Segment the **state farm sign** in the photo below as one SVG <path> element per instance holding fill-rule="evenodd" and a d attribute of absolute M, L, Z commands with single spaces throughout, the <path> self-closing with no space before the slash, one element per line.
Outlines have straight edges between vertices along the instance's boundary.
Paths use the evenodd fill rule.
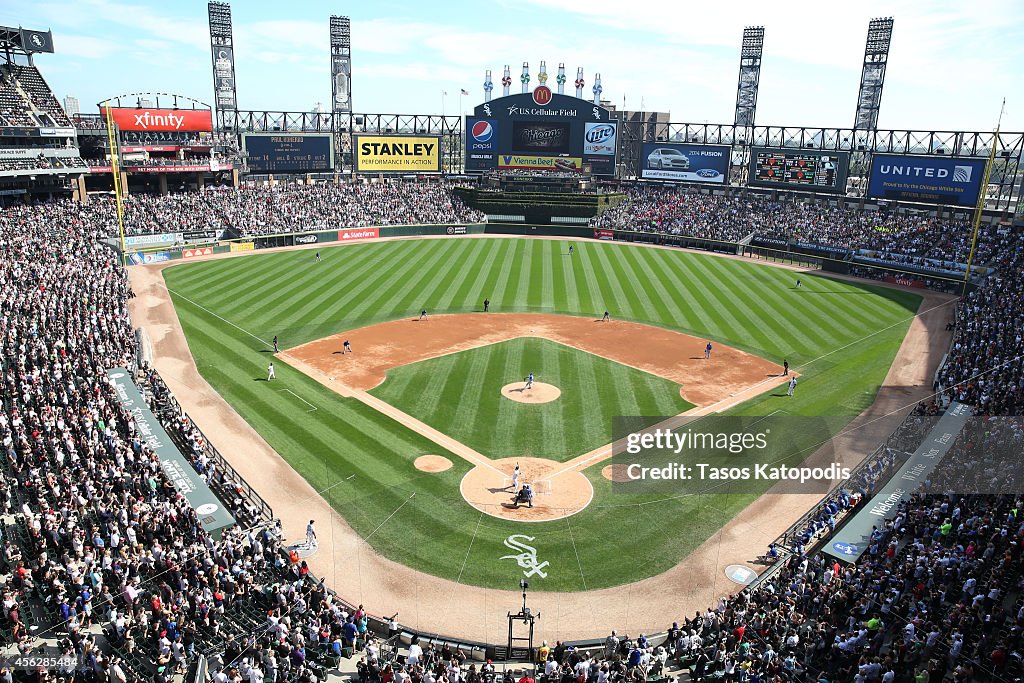
<path fill-rule="evenodd" d="M 141 109 L 131 108 L 111 108 L 109 112 L 115 124 L 123 131 L 131 131 L 212 132 L 212 114 L 210 110 Z M 105 118 L 108 110 L 104 107 L 101 112 Z"/>
<path fill-rule="evenodd" d="M 346 241 L 358 239 L 373 239 L 379 237 L 379 228 L 363 228 L 359 229 L 354 229 L 338 230 L 338 241 Z"/>

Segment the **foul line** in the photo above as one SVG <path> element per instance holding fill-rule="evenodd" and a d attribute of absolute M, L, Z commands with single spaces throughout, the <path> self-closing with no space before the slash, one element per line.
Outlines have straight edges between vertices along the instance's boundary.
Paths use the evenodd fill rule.
<path fill-rule="evenodd" d="M 413 491 L 408 498 L 394 511 L 376 528 L 372 531 L 369 535 L 365 536 L 363 540 L 368 542 L 371 537 L 379 530 L 396 514 L 417 494 Z"/>
<path fill-rule="evenodd" d="M 567 515 L 566 520 L 571 542 L 577 562 L 583 584 L 584 591 L 588 590 L 587 588 L 585 576 L 582 567 L 581 562 L 574 539 L 573 533 L 571 527 L 571 523 Z"/>
<path fill-rule="evenodd" d="M 182 295 L 175 291 L 168 288 L 164 285 L 168 292 L 179 297 L 238 330 L 262 343 L 266 346 L 272 346 L 272 344 L 237 325 L 189 298 Z"/>
<path fill-rule="evenodd" d="M 280 392 L 287 392 L 293 395 L 293 396 L 307 405 L 310 406 L 310 410 L 305 411 L 308 413 L 312 412 L 317 410 L 317 407 L 312 404 L 296 394 L 296 393 L 289 389 L 285 388 L 278 391 Z"/>
<path fill-rule="evenodd" d="M 457 578 L 456 584 L 460 584 L 463 573 L 479 530 L 484 513 L 481 511 L 472 537 Z"/>

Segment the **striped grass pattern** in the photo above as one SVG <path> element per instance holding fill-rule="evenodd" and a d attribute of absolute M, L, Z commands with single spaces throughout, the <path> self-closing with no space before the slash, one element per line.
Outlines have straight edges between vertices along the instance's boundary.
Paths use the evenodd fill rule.
<path fill-rule="evenodd" d="M 384 556 L 436 575 L 479 586 L 514 587 L 522 571 L 512 562 L 499 562 L 507 535 L 523 532 L 523 525 L 486 517 L 473 540 L 480 514 L 462 500 L 457 487 L 469 466 L 450 453 L 356 401 L 344 399 L 284 364 L 277 363 L 277 384 L 264 383 L 270 341 L 277 334 L 283 349 L 361 325 L 415 315 L 423 307 L 436 314 L 480 310 L 486 296 L 493 311 L 534 311 L 598 317 L 607 309 L 614 317 L 671 328 L 746 350 L 781 363 L 784 357 L 804 376 L 792 400 L 768 394 L 738 407 L 734 412 L 763 416 L 783 406 L 789 414 L 853 416 L 871 404 L 921 298 L 910 293 L 804 274 L 800 290 L 791 271 L 715 256 L 618 244 L 581 242 L 570 257 L 566 240 L 463 238 L 365 243 L 322 249 L 319 265 L 311 251 L 301 250 L 178 265 L 163 271 L 199 371 L 244 418 L 343 515 Z M 573 544 L 568 545 L 567 520 L 528 525 L 540 555 L 558 569 L 535 584 L 538 589 L 573 591 L 615 585 L 659 573 L 679 561 L 753 499 L 751 495 L 637 496 L 613 493 L 596 466 L 584 472 L 595 485 L 595 500 L 571 520 Z M 482 439 L 501 414 L 484 402 L 451 404 L 456 384 L 446 381 L 432 411 L 451 410 L 473 439 Z M 663 411 L 671 397 L 632 381 L 619 398 L 597 380 L 591 391 L 613 403 Z M 513 354 L 557 352 L 521 339 L 465 361 L 468 374 L 476 364 L 507 363 Z M 485 454 L 497 458 L 526 447 L 527 425 L 503 416 L 501 430 L 525 441 L 510 443 L 497 433 Z M 416 380 L 400 372 L 378 389 L 382 397 L 415 402 Z M 456 465 L 445 473 L 425 474 L 412 467 L 415 457 L 427 453 L 447 455 Z M 564 450 L 586 450 L 567 435 Z M 551 438 L 549 452 L 561 451 L 564 441 Z M 583 361 L 565 359 L 566 369 Z"/>

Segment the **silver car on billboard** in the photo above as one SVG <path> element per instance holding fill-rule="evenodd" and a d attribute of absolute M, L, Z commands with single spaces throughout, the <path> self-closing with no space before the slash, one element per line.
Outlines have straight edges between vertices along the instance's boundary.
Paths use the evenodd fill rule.
<path fill-rule="evenodd" d="M 680 151 L 672 148 L 656 148 L 648 155 L 647 164 L 649 169 L 655 169 L 688 170 L 690 166 L 690 162 L 688 157 Z"/>

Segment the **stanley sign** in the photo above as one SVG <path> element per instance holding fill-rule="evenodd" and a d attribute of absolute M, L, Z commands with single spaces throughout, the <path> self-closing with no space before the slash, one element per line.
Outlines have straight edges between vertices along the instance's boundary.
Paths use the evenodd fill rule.
<path fill-rule="evenodd" d="M 355 170 L 360 173 L 439 173 L 441 169 L 440 140 L 439 136 L 423 136 L 419 135 L 395 136 L 357 135 L 355 143 Z"/>

